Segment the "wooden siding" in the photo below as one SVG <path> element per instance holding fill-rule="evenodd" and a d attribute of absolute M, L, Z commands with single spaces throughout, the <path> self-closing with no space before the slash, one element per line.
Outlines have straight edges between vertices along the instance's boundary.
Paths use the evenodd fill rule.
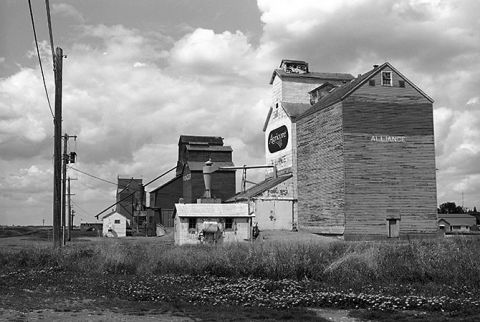
<path fill-rule="evenodd" d="M 250 239 L 250 218 L 233 218 L 233 229 L 225 229 L 224 225 L 225 221 L 225 218 L 216 218 L 218 217 L 210 218 L 205 217 L 193 218 L 196 222 L 196 228 L 189 230 L 189 217 L 180 217 L 176 216 L 174 222 L 174 242 L 176 245 L 195 244 L 200 244 L 199 235 L 203 229 L 203 225 L 204 221 L 211 222 L 218 222 L 219 224 L 218 240 L 217 241 L 218 243 L 244 241 Z"/>
<path fill-rule="evenodd" d="M 407 102 L 401 99 L 392 104 L 392 99 L 384 98 L 366 101 L 364 95 L 354 95 L 344 102 L 344 139 L 346 214 L 346 235 L 371 235 L 388 236 L 388 220 L 390 215 L 400 218 L 399 227 L 400 235 L 432 233 L 437 232 L 436 215 L 436 185 L 433 119 L 433 109 L 431 103 L 422 99 Z M 404 88 L 389 88 L 390 93 L 382 96 L 397 97 L 402 95 L 395 95 Z M 386 136 L 403 138 L 398 142 L 389 142 Z"/>
<path fill-rule="evenodd" d="M 300 80 L 295 78 L 294 81 L 288 81 L 290 80 L 283 81 L 282 89 L 282 93 L 281 100 L 285 102 L 299 103 L 310 104 L 310 96 L 309 92 L 324 83 L 326 81 L 319 79 L 304 79 Z"/>
<path fill-rule="evenodd" d="M 282 82 L 280 78 L 276 76 L 272 86 L 272 107 L 274 110 L 277 104 L 280 105 L 280 103 L 282 100 L 282 93 L 283 95 L 282 88 Z"/>
<path fill-rule="evenodd" d="M 403 78 L 386 66 L 383 70 L 369 79 L 375 80 L 375 86 L 370 86 L 368 82 L 356 90 L 352 95 L 359 99 L 372 102 L 384 102 L 388 103 L 390 102 L 411 104 L 414 103 L 423 104 L 421 103 L 432 104 L 423 94 L 419 92 L 413 87 Z M 387 71 L 392 72 L 392 86 L 382 85 L 382 71 Z M 405 81 L 405 88 L 401 88 L 399 85 L 399 80 Z"/>
<path fill-rule="evenodd" d="M 345 221 L 344 211 L 345 206 L 343 144 L 342 119 L 342 107 L 340 102 L 321 111 L 301 119 L 297 122 L 298 156 L 298 223 L 300 229 L 305 229 L 315 232 L 340 234 L 344 233 Z"/>

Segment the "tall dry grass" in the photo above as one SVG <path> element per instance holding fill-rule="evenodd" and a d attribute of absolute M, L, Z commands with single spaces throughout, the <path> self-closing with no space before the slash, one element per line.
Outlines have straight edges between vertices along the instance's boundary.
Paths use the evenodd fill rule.
<path fill-rule="evenodd" d="M 281 242 L 272 244 L 238 243 L 219 245 L 171 246 L 157 244 L 154 239 L 148 243 L 117 244 L 109 243 L 82 245 L 73 245 L 59 249 L 38 246 L 17 250 L 0 249 L 0 272 L 27 268 L 48 268 L 55 267 L 81 274 L 174 274 L 207 275 L 234 277 L 250 277 L 274 279 L 308 279 L 346 287 L 360 287 L 364 285 L 395 283 L 427 283 L 457 285 L 480 284 L 480 239 L 460 237 L 434 240 L 416 240 L 405 242 L 347 242 L 337 241 L 326 244 L 318 244 L 311 242 Z"/>

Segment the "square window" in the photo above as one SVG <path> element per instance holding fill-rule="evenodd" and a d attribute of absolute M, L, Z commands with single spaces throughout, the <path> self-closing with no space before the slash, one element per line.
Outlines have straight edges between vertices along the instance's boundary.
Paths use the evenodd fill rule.
<path fill-rule="evenodd" d="M 388 71 L 384 72 L 382 72 L 382 85 L 385 86 L 392 86 L 392 72 Z"/>
<path fill-rule="evenodd" d="M 404 88 L 405 88 L 405 81 L 403 80 L 399 80 L 399 87 Z"/>
<path fill-rule="evenodd" d="M 369 80 L 369 86 L 375 86 L 375 80 L 373 79 L 371 80 Z"/>
<path fill-rule="evenodd" d="M 231 218 L 226 218 L 225 221 L 225 229 L 233 229 L 233 219 Z"/>
<path fill-rule="evenodd" d="M 116 224 L 120 224 L 120 220 L 116 219 L 118 220 L 114 220 L 115 225 Z"/>

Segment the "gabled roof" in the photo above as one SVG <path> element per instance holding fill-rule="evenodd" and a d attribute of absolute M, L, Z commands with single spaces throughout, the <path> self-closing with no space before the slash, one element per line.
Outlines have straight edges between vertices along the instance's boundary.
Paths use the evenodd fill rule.
<path fill-rule="evenodd" d="M 131 219 L 126 216 L 122 214 L 121 213 L 114 210 L 111 211 L 111 212 L 105 215 L 101 218 L 102 220 L 111 216 L 115 214 L 119 214 L 119 215 L 124 217 L 125 218 L 130 220 Z"/>
<path fill-rule="evenodd" d="M 374 68 L 366 73 L 339 87 L 332 92 L 328 95 L 319 100 L 312 108 L 297 118 L 302 118 L 331 105 L 345 99 L 356 90 L 366 83 L 371 78 L 380 72 L 387 67 L 404 79 L 407 83 L 418 91 L 422 95 L 428 100 L 433 103 L 433 99 L 432 99 L 421 90 L 413 83 L 397 70 L 396 70 L 390 63 L 386 62 L 379 66 Z"/>
<path fill-rule="evenodd" d="M 327 80 L 338 81 L 349 81 L 355 78 L 353 75 L 346 73 L 338 73 L 316 72 L 310 72 L 303 74 L 292 73 L 288 73 L 281 69 L 275 69 L 271 77 L 270 84 L 272 85 L 274 80 L 276 76 L 280 77 L 282 79 L 287 79 L 287 78 L 291 79 L 295 78 L 299 80 L 304 79 L 319 79 L 329 81 Z"/>
<path fill-rule="evenodd" d="M 474 217 L 470 218 L 464 217 L 449 217 L 445 218 L 439 218 L 438 222 L 444 221 L 450 225 L 451 226 L 468 226 L 468 227 L 472 226 L 476 224 L 476 218 Z"/>
<path fill-rule="evenodd" d="M 232 202 L 244 200 L 248 200 L 250 198 L 255 197 L 272 188 L 287 180 L 292 177 L 291 173 L 290 175 L 280 176 L 276 178 L 271 179 L 267 179 L 264 181 L 248 189 L 247 191 L 238 193 L 224 202 Z"/>
<path fill-rule="evenodd" d="M 254 217 L 248 214 L 248 204 L 236 204 L 175 204 L 176 216 L 181 217 Z"/>

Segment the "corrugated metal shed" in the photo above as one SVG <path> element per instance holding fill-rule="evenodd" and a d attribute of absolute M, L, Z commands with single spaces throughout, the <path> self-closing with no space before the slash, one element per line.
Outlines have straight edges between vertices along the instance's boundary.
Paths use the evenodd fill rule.
<path fill-rule="evenodd" d="M 181 217 L 244 217 L 254 217 L 248 214 L 248 204 L 175 204 L 176 212 L 176 216 Z"/>

